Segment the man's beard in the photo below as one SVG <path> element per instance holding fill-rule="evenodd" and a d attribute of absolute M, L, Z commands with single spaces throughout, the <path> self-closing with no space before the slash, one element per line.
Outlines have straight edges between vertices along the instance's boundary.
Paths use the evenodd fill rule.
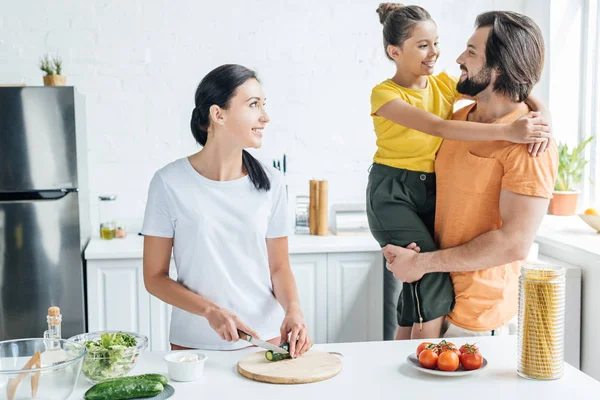
<path fill-rule="evenodd" d="M 492 76 L 491 72 L 492 72 L 491 68 L 484 66 L 480 72 L 475 76 L 471 78 L 467 77 L 464 81 L 459 81 L 457 85 L 457 91 L 462 94 L 473 97 L 477 95 L 486 88 L 490 85 Z M 463 68 L 461 65 L 461 71 Z"/>

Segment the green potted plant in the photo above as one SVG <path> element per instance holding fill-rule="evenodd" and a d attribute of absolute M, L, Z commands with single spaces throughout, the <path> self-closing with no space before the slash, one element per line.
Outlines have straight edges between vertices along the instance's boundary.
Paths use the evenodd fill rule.
<path fill-rule="evenodd" d="M 51 58 L 46 54 L 40 62 L 40 69 L 47 74 L 43 77 L 44 85 L 47 86 L 64 86 L 66 83 L 66 76 L 62 76 L 62 60 L 58 57 Z"/>
<path fill-rule="evenodd" d="M 575 215 L 577 203 L 580 191 L 575 188 L 581 181 L 584 173 L 584 169 L 588 162 L 585 158 L 584 149 L 595 138 L 592 136 L 580 143 L 570 151 L 567 145 L 563 143 L 558 146 L 559 162 L 558 173 L 554 188 L 553 197 L 550 202 L 550 213 L 554 215 Z"/>

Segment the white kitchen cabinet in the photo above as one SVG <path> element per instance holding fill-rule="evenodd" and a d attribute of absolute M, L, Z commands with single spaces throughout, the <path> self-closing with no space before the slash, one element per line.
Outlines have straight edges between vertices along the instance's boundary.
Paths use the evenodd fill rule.
<path fill-rule="evenodd" d="M 327 343 L 327 254 L 299 254 L 297 255 L 290 255 L 290 262 L 298 290 L 300 303 L 304 314 L 305 322 L 308 328 L 314 343 Z"/>
<path fill-rule="evenodd" d="M 328 297 L 327 304 L 327 343 L 370 341 L 378 341 L 383 340 L 383 272 L 381 252 L 369 253 L 336 253 L 327 255 L 327 268 L 328 276 L 327 293 Z"/>
<path fill-rule="evenodd" d="M 142 271 L 142 264 L 140 259 L 120 259 L 116 260 L 87 260 L 87 288 L 88 310 L 88 328 L 89 332 L 109 330 L 119 330 L 137 332 L 150 337 L 150 300 L 149 295 L 144 286 Z"/>

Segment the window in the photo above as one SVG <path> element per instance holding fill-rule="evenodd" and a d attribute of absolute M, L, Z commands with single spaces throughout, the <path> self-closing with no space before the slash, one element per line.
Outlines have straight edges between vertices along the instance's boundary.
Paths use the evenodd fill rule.
<path fill-rule="evenodd" d="M 546 45 L 549 71 L 549 104 L 553 114 L 553 134 L 557 142 L 567 143 L 571 148 L 592 135 L 596 137 L 586 148 L 586 157 L 590 162 L 585 172 L 583 180 L 579 188 L 582 192 L 579 202 L 581 208 L 600 203 L 600 65 L 599 38 L 600 0 L 555 0 L 551 3 L 550 18 L 550 39 Z"/>

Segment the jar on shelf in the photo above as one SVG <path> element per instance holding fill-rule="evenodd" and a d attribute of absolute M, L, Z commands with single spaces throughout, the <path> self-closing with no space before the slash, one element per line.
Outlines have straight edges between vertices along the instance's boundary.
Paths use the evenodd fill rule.
<path fill-rule="evenodd" d="M 100 235 L 102 239 L 109 240 L 116 238 L 116 222 L 115 218 L 116 212 L 116 201 L 117 197 L 114 195 L 103 195 L 98 197 L 99 201 L 99 207 Z"/>
<path fill-rule="evenodd" d="M 563 375 L 564 367 L 565 300 L 565 268 L 543 265 L 526 264 L 521 267 L 521 275 L 519 279 L 518 348 L 518 360 L 517 371 L 519 375 L 526 378 L 544 380 L 558 379 Z"/>
<path fill-rule="evenodd" d="M 125 238 L 127 235 L 127 233 L 125 225 L 121 223 L 117 223 L 116 228 L 116 235 L 115 233 L 116 238 Z"/>

